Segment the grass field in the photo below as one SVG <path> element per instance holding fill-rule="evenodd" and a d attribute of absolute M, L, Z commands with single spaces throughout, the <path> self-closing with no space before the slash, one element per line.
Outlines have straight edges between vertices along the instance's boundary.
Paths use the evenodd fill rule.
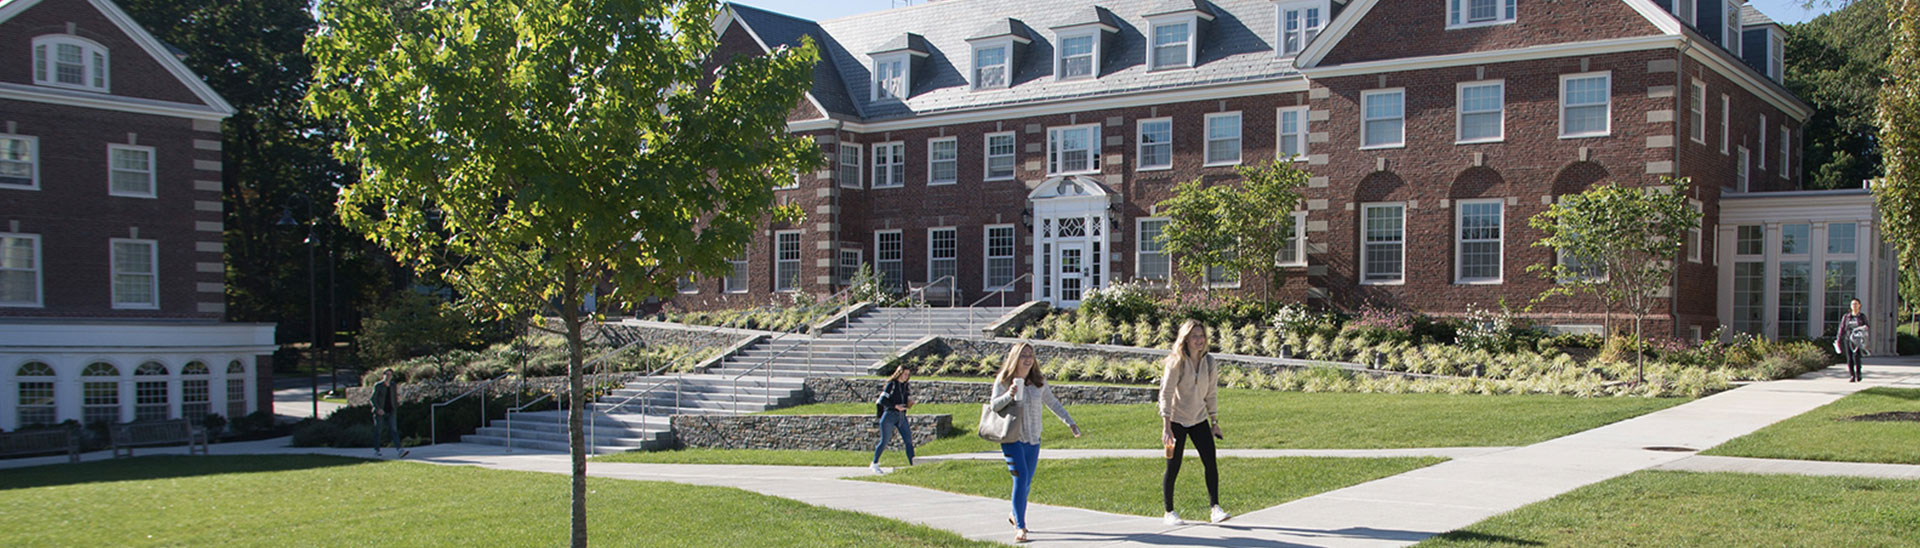
<path fill-rule="evenodd" d="M 9 516 L 0 532 L 0 546 L 138 546 L 142 545 L 251 546 L 563 546 L 569 537 L 569 479 L 563 475 L 317 456 L 247 456 L 243 457 L 153 457 L 0 471 L 0 515 Z M 589 538 L 594 544 L 624 546 L 986 546 L 947 532 L 866 515 L 826 509 L 736 489 L 589 478 Z"/>
<path fill-rule="evenodd" d="M 1878 387 L 1858 392 L 1804 414 L 1789 419 L 1711 449 L 1702 454 L 1725 456 L 1807 460 L 1909 464 L 1920 464 L 1920 421 L 1851 421 L 1842 419 L 1863 415 L 1890 412 L 1920 413 L 1920 389 L 1901 389 Z"/>
<path fill-rule="evenodd" d="M 1796 476 L 1645 471 L 1582 488 L 1426 541 L 1419 547 L 1539 546 L 1915 546 L 1920 520 L 1920 481 Z"/>
<path fill-rule="evenodd" d="M 1324 458 L 1290 457 L 1263 459 L 1220 458 L 1221 505 L 1230 512 L 1243 513 L 1443 462 L 1441 458 Z M 1041 460 L 1029 498 L 1032 503 L 1077 507 L 1106 512 L 1159 517 L 1163 512 L 1160 487 L 1165 461 L 1157 458 L 1102 458 L 1088 459 Z M 944 491 L 1008 500 L 1012 483 L 1003 461 L 953 461 L 897 469 L 886 475 L 860 478 L 865 480 L 925 487 Z M 1186 458 L 1175 491 L 1175 509 L 1187 518 L 1205 520 L 1208 509 L 1203 468 L 1197 458 Z"/>

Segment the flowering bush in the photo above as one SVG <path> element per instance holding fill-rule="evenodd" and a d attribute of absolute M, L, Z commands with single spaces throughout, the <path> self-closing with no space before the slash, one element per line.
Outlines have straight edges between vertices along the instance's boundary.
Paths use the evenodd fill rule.
<path fill-rule="evenodd" d="M 1102 316 L 1111 321 L 1122 322 L 1158 319 L 1160 306 L 1157 299 L 1144 284 L 1136 281 L 1114 283 L 1107 287 L 1088 290 L 1083 297 L 1082 308 L 1086 313 Z"/>

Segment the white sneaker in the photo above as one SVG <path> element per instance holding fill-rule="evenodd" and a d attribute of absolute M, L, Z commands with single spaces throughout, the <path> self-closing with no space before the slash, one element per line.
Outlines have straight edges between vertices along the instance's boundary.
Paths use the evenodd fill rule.
<path fill-rule="evenodd" d="M 886 473 L 877 463 L 870 464 L 869 470 L 875 474 L 879 474 L 882 475 Z"/>
<path fill-rule="evenodd" d="M 1210 516 L 1212 523 L 1220 523 L 1229 519 L 1232 516 L 1220 507 L 1216 505 L 1211 507 Z"/>
<path fill-rule="evenodd" d="M 1184 523 L 1176 512 L 1172 512 L 1170 511 L 1165 514 L 1163 518 L 1163 523 L 1170 526 L 1184 525 Z"/>

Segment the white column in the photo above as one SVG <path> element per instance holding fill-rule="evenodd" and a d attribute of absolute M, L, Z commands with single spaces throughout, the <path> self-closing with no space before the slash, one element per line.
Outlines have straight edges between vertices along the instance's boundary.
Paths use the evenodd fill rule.
<path fill-rule="evenodd" d="M 185 366 L 184 361 L 174 366 L 169 368 L 169 374 L 167 379 L 168 395 L 169 418 L 177 418 L 184 417 L 183 410 L 184 397 L 183 384 L 181 373 Z"/>
<path fill-rule="evenodd" d="M 55 356 L 49 364 L 56 372 L 55 392 L 56 422 L 63 422 L 69 420 L 84 421 L 83 394 L 80 373 L 88 362 L 71 356 Z"/>
<path fill-rule="evenodd" d="M 19 427 L 17 414 L 18 406 L 17 396 L 19 392 L 16 376 L 19 364 L 8 360 L 0 362 L 0 367 L 5 367 L 5 370 L 0 370 L 0 428 L 14 429 Z"/>
<path fill-rule="evenodd" d="M 1807 333 L 1801 334 L 1809 338 L 1817 338 L 1824 330 L 1824 301 L 1825 297 L 1824 274 L 1825 255 L 1827 248 L 1827 222 L 1812 223 L 1810 230 L 1809 271 L 1809 295 L 1810 319 Z"/>
<path fill-rule="evenodd" d="M 1780 223 L 1767 223 L 1765 227 L 1765 233 L 1763 255 L 1764 260 L 1763 275 L 1763 321 L 1762 332 L 1767 338 L 1778 339 L 1779 277 L 1780 248 L 1782 243 L 1782 232 Z"/>
<path fill-rule="evenodd" d="M 1715 243 L 1715 254 L 1719 278 L 1717 307 L 1720 325 L 1730 327 L 1733 323 L 1734 277 L 1734 255 L 1737 233 L 1737 225 L 1724 224 L 1719 227 Z M 1723 331 L 1723 340 L 1730 334 Z"/>
<path fill-rule="evenodd" d="M 226 363 L 231 359 L 224 359 L 208 365 L 210 373 L 208 387 L 209 413 L 218 414 L 224 417 L 228 416 L 227 405 L 227 395 L 226 380 L 228 376 L 226 372 Z M 231 421 L 234 417 L 226 417 Z"/>
<path fill-rule="evenodd" d="M 131 422 L 135 417 L 135 402 L 137 398 L 137 391 L 135 390 L 134 371 L 138 365 L 137 361 L 133 366 L 120 368 L 120 375 L 118 379 L 118 387 L 120 414 L 119 422 Z"/>
<path fill-rule="evenodd" d="M 1865 308 L 1866 306 L 1878 304 L 1880 299 L 1875 283 L 1878 278 L 1874 274 L 1874 269 L 1879 253 L 1877 224 L 1870 221 L 1862 220 L 1857 231 L 1855 251 L 1857 273 L 1855 295 L 1863 303 L 1863 311 L 1870 319 L 1877 311 Z M 1879 329 L 1893 330 L 1895 326 L 1870 326 L 1869 334 Z M 1886 349 L 1876 349 L 1869 345 L 1869 352 Z M 1892 299 L 1889 297 L 1887 306 L 1891 306 Z"/>

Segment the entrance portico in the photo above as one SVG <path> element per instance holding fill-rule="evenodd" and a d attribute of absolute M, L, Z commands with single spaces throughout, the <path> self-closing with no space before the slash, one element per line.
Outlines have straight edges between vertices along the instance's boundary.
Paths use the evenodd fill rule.
<path fill-rule="evenodd" d="M 1033 281 L 1035 299 L 1049 302 L 1056 307 L 1078 307 L 1087 291 L 1104 287 L 1110 283 L 1111 266 L 1109 259 L 1112 217 L 1109 205 L 1118 197 L 1116 193 L 1095 179 L 1081 176 L 1048 178 L 1030 192 L 1028 199 L 1033 208 L 1035 221 L 1033 231 L 1035 276 Z"/>

